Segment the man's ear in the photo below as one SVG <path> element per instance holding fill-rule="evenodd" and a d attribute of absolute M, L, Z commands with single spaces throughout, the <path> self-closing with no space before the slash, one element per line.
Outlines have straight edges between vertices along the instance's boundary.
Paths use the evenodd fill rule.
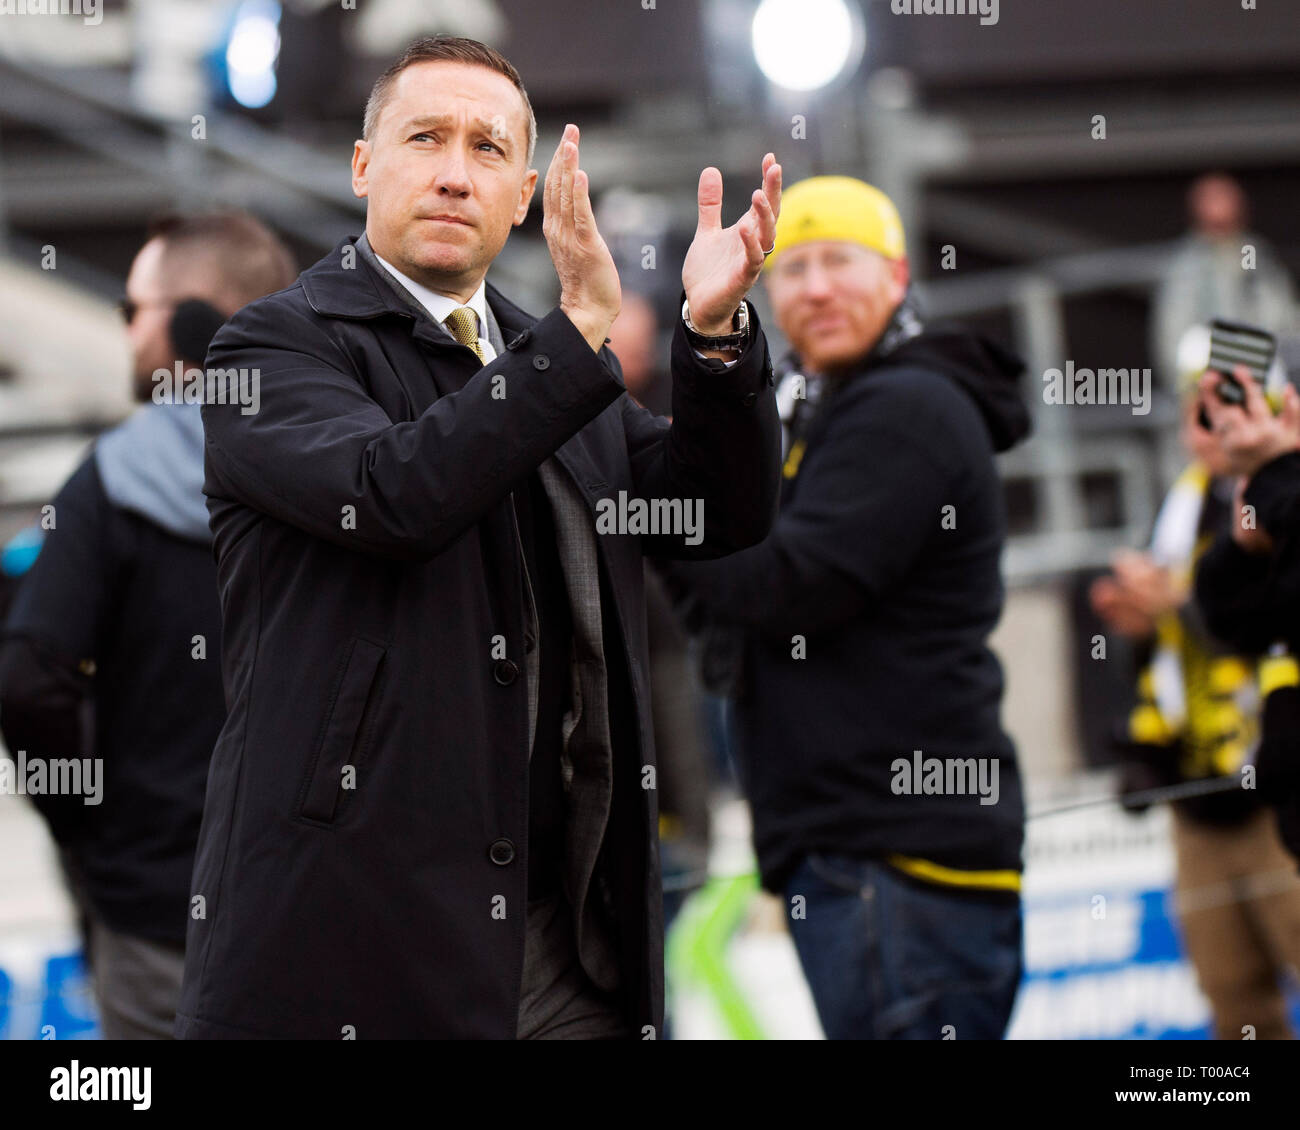
<path fill-rule="evenodd" d="M 359 198 L 365 198 L 368 194 L 368 184 L 367 171 L 371 153 L 371 146 L 369 142 L 359 138 L 354 144 L 354 151 L 351 164 L 352 170 L 351 186 L 355 196 Z"/>
<path fill-rule="evenodd" d="M 519 226 L 526 218 L 538 178 L 538 169 L 529 169 L 521 186 L 519 203 L 513 218 L 513 226 Z"/>
<path fill-rule="evenodd" d="M 910 266 L 908 260 L 905 256 L 891 262 L 892 274 L 892 280 L 897 292 L 897 300 L 901 302 L 910 282 Z"/>

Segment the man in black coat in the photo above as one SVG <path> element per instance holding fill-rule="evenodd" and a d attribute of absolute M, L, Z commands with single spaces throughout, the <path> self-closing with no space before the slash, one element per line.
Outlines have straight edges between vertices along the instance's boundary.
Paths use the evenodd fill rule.
<path fill-rule="evenodd" d="M 737 705 L 740 759 L 763 886 L 785 898 L 794 940 L 826 1034 L 831 1038 L 998 1038 L 1004 1033 L 1018 984 L 1021 964 L 1019 891 L 1023 809 L 1014 747 L 1000 725 L 1002 670 L 986 642 L 1003 609 L 999 559 L 1005 534 L 1002 492 L 993 457 L 1025 436 L 1030 421 L 1017 387 L 1022 363 L 991 342 L 959 329 L 923 326 L 907 296 L 908 266 L 898 213 L 883 192 L 852 177 L 824 176 L 801 181 L 787 191 L 766 282 L 775 315 L 794 348 L 796 366 L 782 386 L 794 408 L 779 517 L 762 544 L 720 561 L 671 565 L 672 578 L 718 623 L 741 633 L 744 657 Z"/>
<path fill-rule="evenodd" d="M 209 503 L 220 579 L 229 719 L 215 747 L 194 881 L 187 966 L 177 1034 L 185 1038 L 655 1037 L 662 1022 L 662 937 L 654 760 L 648 696 L 642 554 L 713 557 L 759 542 L 772 523 L 779 477 L 779 437 L 768 349 L 746 296 L 773 241 L 781 172 L 769 153 L 748 213 L 727 230 L 720 225 L 721 177 L 711 168 L 701 174 L 699 227 L 682 269 L 689 326 L 678 325 L 672 348 L 673 424 L 634 405 L 604 340 L 620 303 L 618 274 L 594 223 L 575 127 L 568 126 L 544 182 L 544 230 L 561 285 L 560 306 L 539 320 L 517 308 L 483 278 L 533 196 L 535 123 L 517 72 L 500 54 L 469 39 L 420 40 L 375 84 L 353 160 L 353 191 L 369 200 L 365 236 L 346 240 L 287 290 L 245 310 L 216 337 L 208 366 L 256 381 L 258 410 L 205 403 Z"/>

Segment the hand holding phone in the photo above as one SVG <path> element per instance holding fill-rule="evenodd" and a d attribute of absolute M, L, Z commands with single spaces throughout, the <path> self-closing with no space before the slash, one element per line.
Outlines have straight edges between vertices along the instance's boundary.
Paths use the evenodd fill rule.
<path fill-rule="evenodd" d="M 1250 378 L 1262 389 L 1266 389 L 1266 382 L 1277 348 L 1276 338 L 1270 333 L 1256 327 L 1216 318 L 1211 324 L 1209 370 L 1219 373 L 1222 378 L 1217 387 L 1217 395 L 1224 404 L 1244 406 L 1246 402 L 1246 392 L 1237 375 L 1240 368 L 1245 368 Z"/>
<path fill-rule="evenodd" d="M 1233 373 L 1233 383 L 1243 390 L 1244 400 L 1240 405 L 1225 401 L 1221 389 L 1225 378 L 1219 372 L 1207 371 L 1201 381 L 1201 407 L 1225 459 L 1230 473 L 1251 477 L 1265 464 L 1286 453 L 1300 450 L 1300 396 L 1294 386 L 1287 382 L 1282 392 L 1280 411 L 1275 416 L 1266 399 L 1262 386 L 1255 381 L 1245 366 L 1238 366 Z"/>

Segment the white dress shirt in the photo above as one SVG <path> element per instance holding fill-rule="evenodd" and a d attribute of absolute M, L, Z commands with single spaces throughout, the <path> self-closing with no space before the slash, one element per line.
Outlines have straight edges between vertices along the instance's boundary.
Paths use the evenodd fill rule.
<path fill-rule="evenodd" d="M 485 286 L 486 279 L 482 280 L 478 288 L 468 301 L 463 303 L 434 291 L 403 274 L 382 257 L 376 256 L 379 260 L 429 313 L 439 324 L 443 324 L 448 316 L 456 309 L 463 305 L 473 309 L 478 319 L 479 344 L 483 352 L 485 364 L 494 360 L 497 355 L 488 335 Z"/>

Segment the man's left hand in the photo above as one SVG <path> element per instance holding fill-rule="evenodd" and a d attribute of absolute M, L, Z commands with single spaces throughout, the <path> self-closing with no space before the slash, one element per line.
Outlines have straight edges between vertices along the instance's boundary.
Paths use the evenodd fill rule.
<path fill-rule="evenodd" d="M 754 191 L 750 209 L 734 224 L 724 230 L 721 225 L 723 186 L 720 170 L 710 166 L 702 171 L 699 183 L 697 231 L 684 260 L 682 279 L 692 323 L 702 334 L 722 336 L 733 332 L 733 316 L 761 273 L 766 251 L 773 247 L 781 193 L 781 168 L 770 152 L 763 159 L 763 187 Z"/>

